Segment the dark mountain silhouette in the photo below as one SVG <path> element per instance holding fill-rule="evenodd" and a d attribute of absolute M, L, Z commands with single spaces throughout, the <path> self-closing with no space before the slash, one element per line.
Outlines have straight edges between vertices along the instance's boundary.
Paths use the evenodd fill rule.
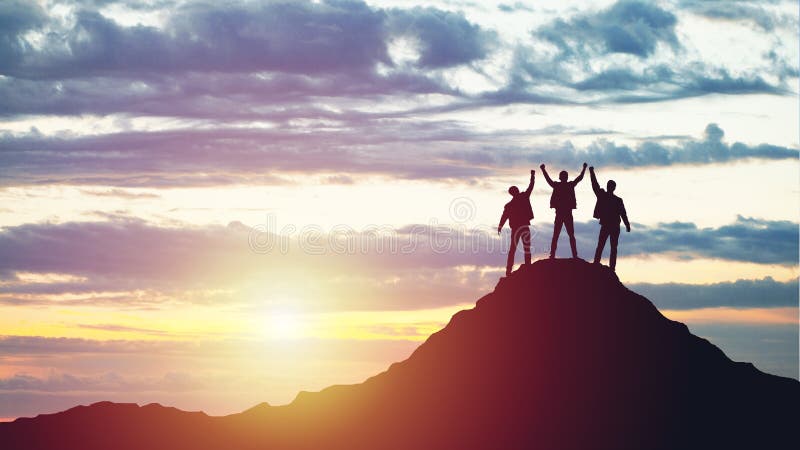
<path fill-rule="evenodd" d="M 666 319 L 648 300 L 625 288 L 610 269 L 578 260 L 545 260 L 520 268 L 477 302 L 476 308 L 456 313 L 446 327 L 433 335 L 408 358 L 360 384 L 331 387 L 316 393 L 301 393 L 291 404 L 277 407 L 262 404 L 238 414 L 218 418 L 157 406 L 102 403 L 0 425 L 0 447 L 19 449 L 152 449 L 200 448 L 411 449 L 415 448 L 488 449 L 624 449 L 797 448 L 800 413 L 800 382 L 763 373 L 748 363 L 733 362 L 712 344 L 691 334 L 683 324 Z"/>

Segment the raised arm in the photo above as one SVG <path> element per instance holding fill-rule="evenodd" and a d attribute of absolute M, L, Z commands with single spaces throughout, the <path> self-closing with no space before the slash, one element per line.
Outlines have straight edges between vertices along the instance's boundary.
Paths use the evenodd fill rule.
<path fill-rule="evenodd" d="M 584 162 L 580 174 L 572 181 L 572 185 L 574 186 L 578 184 L 583 178 L 586 170 L 587 168 L 587 163 Z"/>
<path fill-rule="evenodd" d="M 531 170 L 530 173 L 530 181 L 528 186 L 525 192 L 524 191 L 525 195 L 530 195 L 533 189 L 535 180 L 535 170 Z"/>
<path fill-rule="evenodd" d="M 547 183 L 552 187 L 554 187 L 554 184 L 547 172 L 544 164 L 541 164 L 540 167 Z"/>
<path fill-rule="evenodd" d="M 600 194 L 600 187 L 595 175 L 594 171 L 594 167 L 592 166 L 593 167 L 589 167 L 590 177 L 592 188 L 595 194 L 598 195 Z"/>

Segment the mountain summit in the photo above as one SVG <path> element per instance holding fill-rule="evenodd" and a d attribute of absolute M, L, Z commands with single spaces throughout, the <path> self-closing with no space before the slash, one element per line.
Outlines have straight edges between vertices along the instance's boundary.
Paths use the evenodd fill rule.
<path fill-rule="evenodd" d="M 314 393 L 301 393 L 290 405 L 275 407 L 263 404 L 241 413 L 217 418 L 153 405 L 141 406 L 104 403 L 74 409 L 0 425 L 0 447 L 20 449 L 145 449 L 208 448 L 399 449 L 426 448 L 471 449 L 622 449 L 797 448 L 796 426 L 800 421 L 800 382 L 763 373 L 750 364 L 730 361 L 716 346 L 690 333 L 684 324 L 666 319 L 648 300 L 624 287 L 610 269 L 578 260 L 545 260 L 526 265 L 500 281 L 493 292 L 480 299 L 474 308 L 456 313 L 445 328 L 434 334 L 408 358 L 360 384 L 336 386 Z"/>

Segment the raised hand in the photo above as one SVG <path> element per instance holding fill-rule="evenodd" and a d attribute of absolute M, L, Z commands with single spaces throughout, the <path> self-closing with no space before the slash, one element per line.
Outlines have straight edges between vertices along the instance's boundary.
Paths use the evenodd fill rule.
<path fill-rule="evenodd" d="M 583 169 L 585 170 L 587 168 L 587 164 L 585 161 L 583 164 Z"/>
<path fill-rule="evenodd" d="M 540 167 L 540 169 L 545 170 L 545 164 L 541 164 Z"/>

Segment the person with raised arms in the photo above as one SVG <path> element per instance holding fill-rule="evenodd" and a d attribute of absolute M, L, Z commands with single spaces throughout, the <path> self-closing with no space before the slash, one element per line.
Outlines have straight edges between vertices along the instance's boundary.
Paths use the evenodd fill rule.
<path fill-rule="evenodd" d="M 534 217 L 530 201 L 530 196 L 534 187 L 535 177 L 535 170 L 530 170 L 530 181 L 527 188 L 524 192 L 520 192 L 518 186 L 511 186 L 507 192 L 513 197 L 504 207 L 498 228 L 499 235 L 507 220 L 512 230 L 510 247 L 507 259 L 506 275 L 510 275 L 512 271 L 514 263 L 514 259 L 518 241 L 521 239 L 523 244 L 525 264 L 531 264 L 531 257 L 530 242 L 531 238 L 530 229 L 530 222 Z"/>
<path fill-rule="evenodd" d="M 599 264 L 601 259 L 606 240 L 610 240 L 610 252 L 609 267 L 615 271 L 617 253 L 618 241 L 620 233 L 620 221 L 624 222 L 627 232 L 630 232 L 630 225 L 624 204 L 622 199 L 614 194 L 616 184 L 614 180 L 608 180 L 605 190 L 601 188 L 595 176 L 594 167 L 589 167 L 590 177 L 593 190 L 597 198 L 593 216 L 599 220 L 601 226 L 598 238 L 598 242 L 593 263 Z"/>
<path fill-rule="evenodd" d="M 572 181 L 568 181 L 568 174 L 566 170 L 559 173 L 559 181 L 555 182 L 551 179 L 546 170 L 545 164 L 541 164 L 540 167 L 547 182 L 553 189 L 550 201 L 550 207 L 555 209 L 555 216 L 553 236 L 551 241 L 550 258 L 555 258 L 557 245 L 562 226 L 566 228 L 569 238 L 573 258 L 578 258 L 574 229 L 572 210 L 576 208 L 575 186 L 583 179 L 587 164 L 583 162 L 583 168 L 579 175 Z"/>

